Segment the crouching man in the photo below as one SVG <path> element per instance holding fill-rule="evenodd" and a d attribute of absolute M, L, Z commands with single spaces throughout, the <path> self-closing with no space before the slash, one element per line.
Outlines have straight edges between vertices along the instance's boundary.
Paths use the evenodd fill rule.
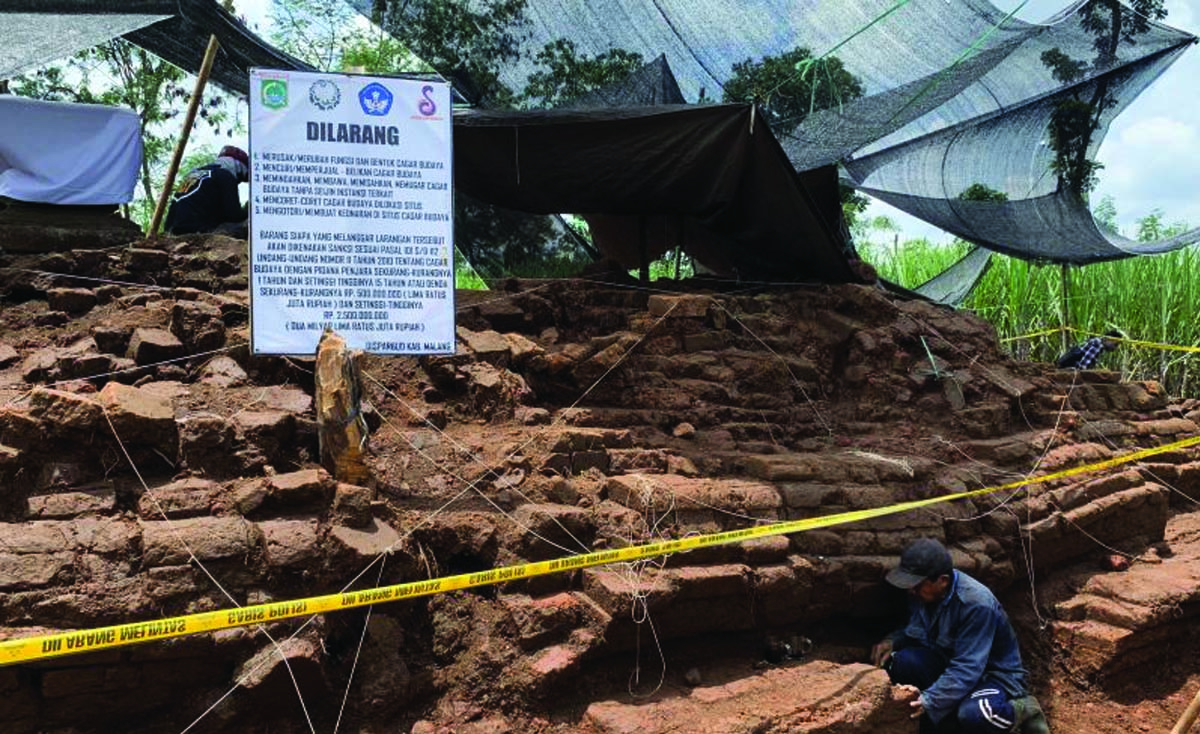
<path fill-rule="evenodd" d="M 204 233 L 218 233 L 242 239 L 248 239 L 247 209 L 240 202 L 238 185 L 249 181 L 249 156 L 245 151 L 234 146 L 224 146 L 212 163 L 193 169 L 184 176 L 175 190 L 166 218 L 165 231 L 173 235 Z"/>
<path fill-rule="evenodd" d="M 903 550 L 899 565 L 887 574 L 887 582 L 909 592 L 910 618 L 907 625 L 878 644 L 872 650 L 872 663 L 887 670 L 893 683 L 915 687 L 921 694 L 913 703 L 913 717 L 920 719 L 920 734 L 997 734 L 1004 731 L 1025 734 L 1050 734 L 1046 720 L 1035 698 L 1029 694 L 1015 633 L 1003 608 L 989 589 L 969 575 L 954 569 L 950 553 L 935 539 L 919 539 Z"/>

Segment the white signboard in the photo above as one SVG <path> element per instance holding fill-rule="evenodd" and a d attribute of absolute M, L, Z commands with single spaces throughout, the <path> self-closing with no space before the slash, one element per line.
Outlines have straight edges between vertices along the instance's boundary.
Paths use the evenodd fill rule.
<path fill-rule="evenodd" d="M 251 344 L 254 354 L 313 354 L 324 328 L 333 327 L 353 348 L 381 354 L 433 354 L 454 352 L 454 281 L 452 207 L 451 107 L 449 85 L 425 81 L 323 73 L 252 70 L 250 104 Z"/>

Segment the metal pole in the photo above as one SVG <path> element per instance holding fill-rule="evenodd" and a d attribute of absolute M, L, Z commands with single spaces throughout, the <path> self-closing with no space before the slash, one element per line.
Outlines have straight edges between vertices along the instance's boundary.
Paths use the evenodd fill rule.
<path fill-rule="evenodd" d="M 219 43 L 216 35 L 211 35 L 183 124 L 150 225 L 147 232 L 148 237 L 156 236 L 161 225 L 183 155 L 215 58 Z"/>
<path fill-rule="evenodd" d="M 1062 325 L 1061 338 L 1061 352 L 1065 353 L 1066 350 L 1070 348 L 1070 335 L 1071 323 L 1070 318 L 1068 292 L 1070 284 L 1069 271 L 1069 263 L 1061 263 L 1061 321 Z"/>

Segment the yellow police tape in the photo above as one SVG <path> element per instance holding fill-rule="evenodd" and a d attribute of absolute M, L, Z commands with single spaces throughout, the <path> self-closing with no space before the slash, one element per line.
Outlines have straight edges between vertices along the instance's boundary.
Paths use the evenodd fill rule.
<path fill-rule="evenodd" d="M 1113 341 L 1127 346 L 1169 351 L 1194 352 L 1200 352 L 1200 346 L 1189 346 L 1168 344 L 1114 337 L 1108 337 Z M 1089 336 L 1101 336 L 1087 331 L 1069 327 L 1058 327 L 1000 339 L 1000 343 L 1004 343 L 1057 334 L 1067 331 Z"/>
<path fill-rule="evenodd" d="M 1004 343 L 1012 341 L 1028 339 L 1061 333 L 1064 329 L 1060 327 L 1025 334 L 1001 339 L 1000 342 Z"/>
<path fill-rule="evenodd" d="M 1094 472 L 1200 444 L 1200 435 L 1155 448 L 1145 449 L 1089 465 L 1001 485 L 886 506 L 646 544 L 441 578 L 299 599 L 98 628 L 0 641 L 0 666 L 131 645 L 139 643 L 234 628 L 412 598 L 620 562 L 628 562 L 696 549 L 856 522 L 931 506 Z"/>

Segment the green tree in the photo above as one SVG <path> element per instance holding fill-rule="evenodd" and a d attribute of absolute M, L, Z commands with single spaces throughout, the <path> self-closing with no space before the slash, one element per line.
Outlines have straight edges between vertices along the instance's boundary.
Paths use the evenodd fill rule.
<path fill-rule="evenodd" d="M 1137 241 L 1142 242 L 1152 242 L 1177 236 L 1189 230 L 1189 224 L 1180 220 L 1167 224 L 1163 210 L 1155 208 L 1145 216 L 1137 220 Z"/>
<path fill-rule="evenodd" d="M 140 122 L 143 153 L 139 182 L 140 196 L 133 207 L 143 225 L 147 223 L 178 134 L 178 118 L 191 93 L 190 86 L 185 86 L 188 75 L 177 67 L 128 42 L 118 38 L 79 53 L 64 61 L 49 65 L 30 74 L 13 80 L 11 87 L 15 94 L 44 100 L 74 102 L 128 107 L 136 113 Z M 218 133 L 233 134 L 233 128 L 227 108 L 229 96 L 219 91 L 210 91 L 200 105 L 196 124 Z"/>
<path fill-rule="evenodd" d="M 295 57 L 304 61 L 321 70 L 332 71 L 340 68 L 342 47 L 348 44 L 351 36 L 355 33 L 357 13 L 343 0 L 272 0 L 271 13 L 273 24 L 271 35 L 276 46 Z"/>
<path fill-rule="evenodd" d="M 1009 198 L 1006 193 L 991 188 L 981 183 L 973 183 L 961 192 L 957 198 L 961 200 L 976 201 L 1007 202 Z"/>
<path fill-rule="evenodd" d="M 386 73 L 429 72 L 434 71 L 401 43 L 386 33 L 359 33 L 350 37 L 342 48 L 341 59 L 342 70 L 361 69 L 370 73 Z"/>
<path fill-rule="evenodd" d="M 1117 210 L 1115 205 L 1115 201 L 1111 195 L 1105 195 L 1092 209 L 1093 216 L 1097 224 L 1102 231 L 1115 235 L 1120 234 L 1117 222 Z"/>
<path fill-rule="evenodd" d="M 732 66 L 733 74 L 724 87 L 723 100 L 727 102 L 755 103 L 763 113 L 773 133 L 779 138 L 789 137 L 797 125 L 812 112 L 837 106 L 861 97 L 865 91 L 861 82 L 845 68 L 839 58 L 833 56 L 814 59 L 809 48 L 798 47 L 780 55 L 765 57 L 757 62 L 749 58 Z M 867 208 L 870 200 L 843 184 L 840 189 L 843 212 L 847 225 L 853 229 L 858 218 Z"/>
<path fill-rule="evenodd" d="M 458 0 L 374 0 L 375 20 L 385 29 L 401 40 L 414 53 L 439 72 L 452 80 L 471 102 L 480 106 L 496 108 L 513 107 L 516 102 L 515 93 L 500 80 L 499 71 L 501 65 L 521 58 L 521 44 L 526 36 L 525 0 L 479 0 L 469 3 Z"/>
<path fill-rule="evenodd" d="M 1059 190 L 1066 190 L 1084 199 L 1096 185 L 1101 164 L 1088 156 L 1095 133 L 1100 127 L 1103 114 L 1118 102 L 1112 94 L 1110 80 L 1104 77 L 1096 80 L 1090 96 L 1079 89 L 1056 103 L 1048 126 L 1049 144 L 1055 155 L 1050 168 L 1056 174 Z M 1089 70 L 1098 73 L 1108 69 L 1117 61 L 1117 52 L 1121 43 L 1136 44 L 1137 38 L 1150 30 L 1151 21 L 1164 19 L 1167 14 L 1163 0 L 1127 0 L 1128 8 L 1118 0 L 1088 0 L 1079 9 L 1081 27 L 1093 36 L 1093 47 L 1096 53 L 1092 62 L 1072 58 L 1056 47 L 1042 53 L 1041 60 L 1058 82 L 1070 85 L 1082 79 Z"/>
<path fill-rule="evenodd" d="M 834 107 L 862 96 L 864 90 L 860 81 L 845 69 L 839 58 L 829 56 L 815 61 L 809 49 L 798 47 L 780 55 L 765 57 L 757 62 L 749 58 L 732 66 L 733 74 L 724 87 L 724 102 L 755 103 L 764 114 L 767 122 L 777 137 L 788 136 L 802 120 L 814 111 Z"/>
<path fill-rule="evenodd" d="M 455 245 L 477 271 L 487 278 L 498 278 L 506 276 L 545 276 L 553 272 L 575 272 L 590 259 L 571 234 L 557 228 L 551 217 L 523 213 L 494 206 L 460 193 L 455 196 Z"/>
<path fill-rule="evenodd" d="M 371 25 L 344 0 L 272 0 L 272 38 L 278 47 L 322 70 L 344 70 L 359 69 L 372 73 L 428 72 L 432 69 L 394 37 Z"/>
<path fill-rule="evenodd" d="M 590 58 L 587 54 L 578 54 L 574 43 L 567 39 L 558 39 L 545 45 L 535 56 L 536 63 L 545 68 L 530 75 L 523 94 L 525 105 L 536 107 L 558 107 L 594 90 L 624 79 L 646 63 L 640 54 L 614 48 Z"/>

